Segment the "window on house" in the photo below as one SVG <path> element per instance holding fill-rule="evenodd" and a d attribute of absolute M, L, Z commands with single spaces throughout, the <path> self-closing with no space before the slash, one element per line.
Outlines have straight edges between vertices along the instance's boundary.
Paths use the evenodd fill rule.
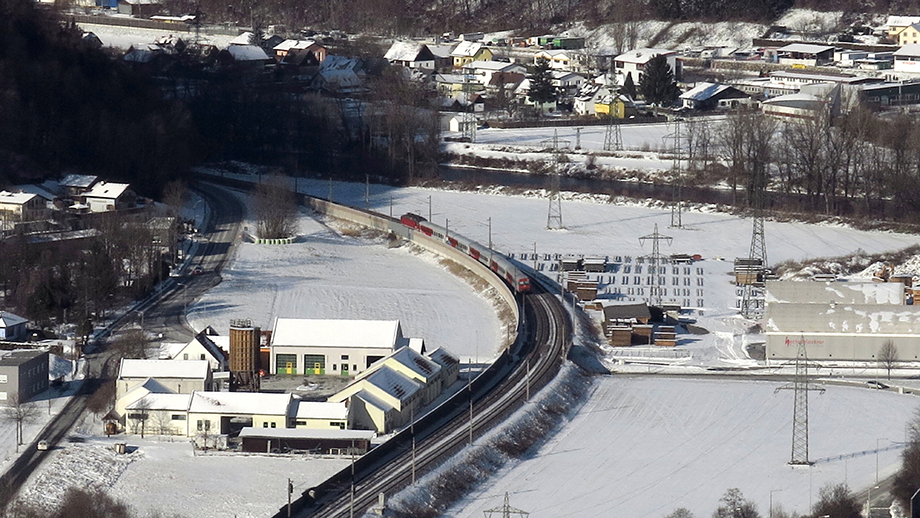
<path fill-rule="evenodd" d="M 271 428 L 276 428 L 276 424 L 275 422 L 271 422 L 270 425 Z"/>
<path fill-rule="evenodd" d="M 189 357 L 188 353 L 184 353 L 183 356 L 183 360 L 188 360 L 189 358 Z"/>
<path fill-rule="evenodd" d="M 268 422 L 263 422 L 263 428 L 268 428 Z"/>
<path fill-rule="evenodd" d="M 357 371 L 357 366 L 358 365 L 354 364 L 352 366 L 352 371 Z"/>
<path fill-rule="evenodd" d="M 337 370 L 337 364 L 332 364 L 332 370 L 335 371 Z"/>
<path fill-rule="evenodd" d="M 349 356 L 347 355 L 341 355 L 341 360 L 348 360 L 349 358 Z"/>
<path fill-rule="evenodd" d="M 205 360 L 206 358 L 205 359 L 205 354 L 203 353 L 201 354 L 200 355 L 200 360 Z"/>
<path fill-rule="evenodd" d="M 203 429 L 203 421 L 201 420 L 197 420 L 197 431 L 202 431 Z"/>
<path fill-rule="evenodd" d="M 171 420 L 178 421 L 182 421 L 186 420 L 186 416 L 182 414 L 172 414 L 171 416 Z"/>

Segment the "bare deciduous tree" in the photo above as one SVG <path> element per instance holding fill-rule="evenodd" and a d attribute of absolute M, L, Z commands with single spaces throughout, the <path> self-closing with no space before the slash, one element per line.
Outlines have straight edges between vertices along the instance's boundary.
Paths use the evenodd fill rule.
<path fill-rule="evenodd" d="M 296 222 L 297 210 L 296 199 L 290 188 L 284 184 L 284 179 L 279 176 L 272 176 L 259 185 L 255 194 L 255 214 L 257 222 L 257 232 L 259 237 L 263 239 L 273 239 L 292 237 L 296 230 Z"/>
<path fill-rule="evenodd" d="M 877 354 L 877 359 L 880 365 L 884 366 L 887 371 L 887 377 L 890 381 L 890 374 L 891 370 L 898 359 L 898 351 L 897 347 L 892 340 L 886 340 L 880 348 Z"/>
<path fill-rule="evenodd" d="M 12 423 L 16 426 L 17 440 L 17 446 L 16 451 L 19 452 L 19 446 L 23 444 L 23 426 L 38 419 L 40 412 L 37 406 L 21 398 L 19 392 L 12 392 L 8 394 L 6 405 L 0 412 L 0 417 L 4 420 Z"/>
<path fill-rule="evenodd" d="M 119 358 L 140 359 L 146 359 L 148 340 L 142 329 L 135 328 L 124 331 L 115 338 L 111 345 L 113 351 Z"/>

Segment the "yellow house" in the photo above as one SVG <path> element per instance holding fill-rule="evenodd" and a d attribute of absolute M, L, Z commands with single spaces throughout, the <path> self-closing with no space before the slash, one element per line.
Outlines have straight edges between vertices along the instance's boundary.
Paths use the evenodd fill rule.
<path fill-rule="evenodd" d="M 368 376 L 356 380 L 327 400 L 331 402 L 349 401 L 349 429 L 371 429 L 381 433 L 388 433 L 408 422 L 413 411 L 419 408 L 421 401 L 423 384 L 394 370 L 386 365 L 378 367 Z"/>
<path fill-rule="evenodd" d="M 623 119 L 636 114 L 636 110 L 632 101 L 625 97 L 618 95 L 609 95 L 604 97 L 595 103 L 595 112 L 598 117 L 609 116 L 616 118 Z"/>
<path fill-rule="evenodd" d="M 898 40 L 898 45 L 903 46 L 909 44 L 915 44 L 920 43 L 920 23 L 915 23 L 905 28 L 899 32 L 897 36 Z"/>
<path fill-rule="evenodd" d="M 460 68 L 474 61 L 491 61 L 494 56 L 493 52 L 480 42 L 464 41 L 458 44 L 450 54 L 453 59 L 453 64 L 454 68 Z"/>
<path fill-rule="evenodd" d="M 920 23 L 920 17 L 912 16 L 889 16 L 886 24 L 887 26 L 887 34 L 889 39 L 893 41 L 899 41 L 901 32 L 902 32 L 907 28 L 915 24 Z"/>
<path fill-rule="evenodd" d="M 293 418 L 292 428 L 325 429 L 345 429 L 347 424 L 348 416 L 348 409 L 345 402 L 311 402 L 299 400 L 295 400 L 294 403 L 295 408 L 292 410 Z"/>
<path fill-rule="evenodd" d="M 292 394 L 230 392 L 194 392 L 190 401 L 187 420 L 189 437 L 203 434 L 220 435 L 228 434 L 237 429 L 247 426 L 259 428 L 287 428 L 292 399 Z"/>

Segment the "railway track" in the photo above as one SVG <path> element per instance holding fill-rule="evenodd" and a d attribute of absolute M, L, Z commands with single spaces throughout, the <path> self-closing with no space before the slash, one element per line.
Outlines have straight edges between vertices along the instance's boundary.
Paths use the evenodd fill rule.
<path fill-rule="evenodd" d="M 568 351 L 571 325 L 563 304 L 541 284 L 533 282 L 532 292 L 523 297 L 524 330 L 519 340 L 488 369 L 474 381 L 443 404 L 416 422 L 414 455 L 412 449 L 412 428 L 406 429 L 321 485 L 307 491 L 295 504 L 296 512 L 291 516 L 306 517 L 326 517 L 359 516 L 376 504 L 380 493 L 391 495 L 412 484 L 413 480 L 434 469 L 476 439 L 495 427 L 527 401 L 528 395 L 540 389 L 555 377 Z M 280 518 L 289 515 L 285 505 L 276 516 Z M 472 399 L 472 419 L 469 411 Z"/>

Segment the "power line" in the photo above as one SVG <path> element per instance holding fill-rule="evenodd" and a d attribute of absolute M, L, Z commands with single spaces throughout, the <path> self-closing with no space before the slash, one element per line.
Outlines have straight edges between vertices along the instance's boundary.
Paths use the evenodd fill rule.
<path fill-rule="evenodd" d="M 506 491 L 504 495 L 504 501 L 502 506 L 484 511 L 485 518 L 492 518 L 492 516 L 498 514 L 503 518 L 509 518 L 514 515 L 519 516 L 524 518 L 528 517 L 530 513 L 510 506 L 509 499 L 509 495 Z"/>

